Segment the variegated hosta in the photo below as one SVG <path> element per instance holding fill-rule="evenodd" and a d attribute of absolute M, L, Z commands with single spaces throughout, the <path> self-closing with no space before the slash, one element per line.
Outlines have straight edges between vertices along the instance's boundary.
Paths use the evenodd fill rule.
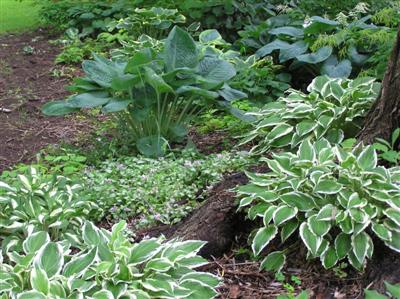
<path fill-rule="evenodd" d="M 332 143 L 340 143 L 345 134 L 347 138 L 352 137 L 358 132 L 360 121 L 376 98 L 379 91 L 380 84 L 375 82 L 373 78 L 361 78 L 353 80 L 330 78 L 326 76 L 321 76 L 314 79 L 307 89 L 309 93 L 307 94 L 292 89 L 287 97 L 281 97 L 277 101 L 267 104 L 258 112 L 248 113 L 258 118 L 254 125 L 254 129 L 245 136 L 241 143 L 244 144 L 256 139 L 257 145 L 251 150 L 256 153 L 262 153 L 272 148 L 290 147 L 295 148 L 305 139 L 317 140 L 323 137 L 327 139 Z"/>
<path fill-rule="evenodd" d="M 19 175 L 17 179 L 10 185 L 4 182 L 0 182 L 0 240 L 3 253 L 10 250 L 17 251 L 22 251 L 21 245 L 23 240 L 27 235 L 37 231 L 47 231 L 52 239 L 56 241 L 65 238 L 69 240 L 76 246 L 80 242 L 75 233 L 79 231 L 84 221 L 92 211 L 98 209 L 97 205 L 78 196 L 78 191 L 82 186 L 74 184 L 66 178 L 61 176 L 55 177 L 46 176 L 38 173 L 35 168 L 31 168 L 30 175 Z"/>
<path fill-rule="evenodd" d="M 23 244 L 24 255 L 9 253 L 0 266 L 0 294 L 2 299 L 54 299 L 58 298 L 127 299 L 170 298 L 206 299 L 217 296 L 215 287 L 219 285 L 219 278 L 209 273 L 197 272 L 193 268 L 206 264 L 206 260 L 196 254 L 205 242 L 197 241 L 184 241 L 174 240 L 166 242 L 161 238 L 147 239 L 135 244 L 130 243 L 123 233 L 126 228 L 126 222 L 121 222 L 114 226 L 112 232 L 97 228 L 90 222 L 86 222 L 82 229 L 85 249 L 78 253 L 72 253 L 68 241 L 52 242 L 48 234 L 44 231 L 30 234 Z"/>
<path fill-rule="evenodd" d="M 262 218 L 264 225 L 256 233 L 252 241 L 252 248 L 255 254 L 259 255 L 269 242 L 279 234 L 283 244 L 291 235 L 298 232 L 308 251 L 308 257 L 313 258 L 319 257 L 325 269 L 336 265 L 338 261 L 346 258 L 355 269 L 362 270 L 368 258 L 372 257 L 374 248 L 371 235 L 375 235 L 393 250 L 400 252 L 400 168 L 387 169 L 377 165 L 377 154 L 371 146 L 366 147 L 358 146 L 351 151 L 346 151 L 338 146 L 331 146 L 325 138 L 313 143 L 307 140 L 302 142 L 296 154 L 290 153 L 274 154 L 272 159 L 265 159 L 271 172 L 264 174 L 247 174 L 252 182 L 237 189 L 241 198 L 240 209 L 246 208 L 250 219 Z M 271 253 L 262 261 L 263 269 L 279 271 L 285 263 L 285 250 Z"/>

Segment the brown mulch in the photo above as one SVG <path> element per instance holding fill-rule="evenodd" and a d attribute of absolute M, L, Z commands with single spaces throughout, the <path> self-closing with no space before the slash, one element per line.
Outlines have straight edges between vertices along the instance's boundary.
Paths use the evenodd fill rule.
<path fill-rule="evenodd" d="M 40 107 L 45 103 L 52 100 L 62 99 L 69 94 L 63 87 L 71 82 L 69 77 L 51 75 L 55 68 L 54 59 L 60 51 L 60 47 L 48 42 L 58 37 L 40 29 L 33 32 L 16 35 L 0 36 L 0 172 L 18 163 L 31 161 L 39 150 L 51 144 L 71 141 L 80 132 L 85 128 L 86 124 L 71 117 L 66 118 L 60 117 L 47 117 L 41 114 Z M 33 48 L 33 53 L 29 54 L 23 49 L 28 46 Z"/>

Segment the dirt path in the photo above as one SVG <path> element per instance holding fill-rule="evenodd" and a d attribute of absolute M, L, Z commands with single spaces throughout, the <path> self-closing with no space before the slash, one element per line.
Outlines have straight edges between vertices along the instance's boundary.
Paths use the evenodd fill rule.
<path fill-rule="evenodd" d="M 19 35 L 4 36 L 0 37 L 0 173 L 11 166 L 21 162 L 26 162 L 32 159 L 39 150 L 49 145 L 72 140 L 77 133 L 84 124 L 71 118 L 49 118 L 42 115 L 39 108 L 47 101 L 64 98 L 68 93 L 63 87 L 68 84 L 70 79 L 54 75 L 54 59 L 60 51 L 60 47 L 48 42 L 56 37 L 43 30 L 38 30 L 33 32 Z M 29 50 L 33 50 L 33 54 L 28 54 Z"/>

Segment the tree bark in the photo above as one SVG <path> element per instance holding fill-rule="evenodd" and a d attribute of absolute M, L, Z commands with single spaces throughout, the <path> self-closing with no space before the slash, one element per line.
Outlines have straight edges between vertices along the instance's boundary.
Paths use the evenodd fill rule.
<path fill-rule="evenodd" d="M 364 126 L 359 134 L 358 139 L 366 144 L 370 144 L 374 142 L 377 137 L 383 138 L 388 140 L 394 130 L 400 126 L 400 26 L 399 28 L 396 41 L 390 57 L 387 69 L 382 83 L 382 87 L 378 98 L 371 108 L 365 120 Z"/>

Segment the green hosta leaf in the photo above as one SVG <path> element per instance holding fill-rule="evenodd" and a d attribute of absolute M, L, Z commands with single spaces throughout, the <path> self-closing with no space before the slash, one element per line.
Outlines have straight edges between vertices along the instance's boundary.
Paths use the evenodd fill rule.
<path fill-rule="evenodd" d="M 39 292 L 35 291 L 28 291 L 26 292 L 25 292 L 18 294 L 17 299 L 47 299 L 47 297 L 43 294 Z"/>
<path fill-rule="evenodd" d="M 109 94 L 106 92 L 94 92 L 90 93 L 84 93 L 73 96 L 67 100 L 68 105 L 73 108 L 92 108 L 105 105 L 106 104 L 110 101 Z"/>
<path fill-rule="evenodd" d="M 366 146 L 356 160 L 360 168 L 364 170 L 369 170 L 375 168 L 377 165 L 377 155 L 373 147 L 371 146 Z"/>
<path fill-rule="evenodd" d="M 381 294 L 374 290 L 366 290 L 368 289 L 364 290 L 365 295 L 365 299 L 389 299 L 388 297 Z"/>
<path fill-rule="evenodd" d="M 322 241 L 322 238 L 317 236 L 309 229 L 308 225 L 305 222 L 300 225 L 300 235 L 303 242 L 311 253 L 314 255 L 316 255 Z"/>
<path fill-rule="evenodd" d="M 165 62 L 166 67 L 169 72 L 179 68 L 187 67 L 192 68 L 196 67 L 198 63 L 198 51 L 195 43 L 193 39 L 190 34 L 180 28 L 176 26 L 171 30 L 165 42 L 165 52 L 164 56 Z"/>
<path fill-rule="evenodd" d="M 385 281 L 384 283 L 389 294 L 395 298 L 397 299 L 400 298 L 400 284 L 394 285 L 389 283 Z"/>
<path fill-rule="evenodd" d="M 373 223 L 371 228 L 372 228 L 373 231 L 381 240 L 386 241 L 391 241 L 392 235 L 391 231 L 384 225 L 383 224 Z"/>
<path fill-rule="evenodd" d="M 260 268 L 263 270 L 276 272 L 280 272 L 284 265 L 286 260 L 286 256 L 283 251 L 277 251 L 270 253 L 266 258 L 265 257 L 261 263 Z"/>
<path fill-rule="evenodd" d="M 30 280 L 31 285 L 33 289 L 44 294 L 48 294 L 49 290 L 49 280 L 45 271 L 37 267 L 34 267 L 31 273 Z"/>
<path fill-rule="evenodd" d="M 111 87 L 113 90 L 120 91 L 127 91 L 134 87 L 137 84 L 141 82 L 141 80 L 140 76 L 137 76 L 129 74 L 124 74 L 113 78 L 112 80 Z"/>
<path fill-rule="evenodd" d="M 260 253 L 269 243 L 276 235 L 278 231 L 277 227 L 273 225 L 269 225 L 269 226 L 261 228 L 258 230 L 253 240 L 252 245 L 252 249 L 255 255 L 259 255 Z"/>
<path fill-rule="evenodd" d="M 298 210 L 296 207 L 284 206 L 280 206 L 280 207 L 276 209 L 273 215 L 273 220 L 275 225 L 278 226 L 291 219 L 297 215 Z"/>
<path fill-rule="evenodd" d="M 138 264 L 140 264 L 149 260 L 157 254 L 161 248 L 159 239 L 150 239 L 148 240 L 144 240 L 139 243 L 134 245 L 129 261 L 129 264 L 133 265 Z"/>
<path fill-rule="evenodd" d="M 166 83 L 163 78 L 159 75 L 152 69 L 148 67 L 144 67 L 145 72 L 144 77 L 146 82 L 155 89 L 158 94 L 163 93 L 172 93 L 174 92 L 171 86 Z"/>
<path fill-rule="evenodd" d="M 343 185 L 338 183 L 333 180 L 329 180 L 321 179 L 317 184 L 314 189 L 314 193 L 315 192 L 323 194 L 336 194 L 340 192 L 342 190 L 343 186 Z"/>
<path fill-rule="evenodd" d="M 335 248 L 338 259 L 343 259 L 348 253 L 351 250 L 352 246 L 351 236 L 342 232 L 336 237 L 335 242 Z"/>
<path fill-rule="evenodd" d="M 360 264 L 364 264 L 364 263 L 367 253 L 369 245 L 369 240 L 370 238 L 367 233 L 363 232 L 362 232 L 357 235 L 353 235 L 352 238 L 352 250 L 355 256 Z"/>
<path fill-rule="evenodd" d="M 327 269 L 331 268 L 336 265 L 337 261 L 338 261 L 338 257 L 336 253 L 336 251 L 333 247 L 329 247 L 325 252 L 321 258 L 323 266 Z"/>
<path fill-rule="evenodd" d="M 54 102 L 49 102 L 43 105 L 41 108 L 42 113 L 49 116 L 61 116 L 75 112 L 79 111 L 79 108 L 74 108 L 70 106 L 69 105 L 66 101 L 52 101 Z"/>
<path fill-rule="evenodd" d="M 317 215 L 314 215 L 310 217 L 307 219 L 309 229 L 316 235 L 321 237 L 327 234 L 329 231 L 332 225 L 331 226 L 331 221 L 325 221 L 317 220 Z"/>
<path fill-rule="evenodd" d="M 262 47 L 258 50 L 257 50 L 256 54 L 258 57 L 262 57 L 266 56 L 270 54 L 275 50 L 277 50 L 286 49 L 290 47 L 290 44 L 286 42 L 277 39 L 272 42 Z"/>
<path fill-rule="evenodd" d="M 67 277 L 76 276 L 74 277 L 79 277 L 84 271 L 88 269 L 88 268 L 94 261 L 97 255 L 97 247 L 91 249 L 88 253 L 79 255 L 79 256 L 74 257 L 71 261 L 66 264 L 63 271 L 63 275 Z"/>
<path fill-rule="evenodd" d="M 391 220 L 397 225 L 400 227 L 400 210 L 398 209 L 390 208 L 383 211 L 383 213 Z"/>
<path fill-rule="evenodd" d="M 308 48 L 308 44 L 305 41 L 301 40 L 292 44 L 288 47 L 283 49 L 282 48 L 280 52 L 279 59 L 280 63 L 284 62 L 297 57 L 298 56 L 306 52 Z"/>
<path fill-rule="evenodd" d="M 299 225 L 298 221 L 296 220 L 292 220 L 287 222 L 281 227 L 281 241 L 282 243 L 286 241 L 297 229 Z"/>
<path fill-rule="evenodd" d="M 316 64 L 324 61 L 330 57 L 332 53 L 333 49 L 333 48 L 329 46 L 325 46 L 317 50 L 317 52 L 308 54 L 304 54 L 297 57 L 297 60 L 311 64 Z"/>
<path fill-rule="evenodd" d="M 303 37 L 304 33 L 303 34 L 303 29 L 298 28 L 289 26 L 284 26 L 286 27 L 280 27 L 269 30 L 269 32 L 268 33 L 272 35 L 286 35 L 294 37 L 299 38 Z"/>
<path fill-rule="evenodd" d="M 29 235 L 25 241 L 23 243 L 23 248 L 25 253 L 27 254 L 31 253 L 35 253 L 44 245 L 49 242 L 50 242 L 50 238 L 47 232 L 41 231 Z"/>
<path fill-rule="evenodd" d="M 40 250 L 36 256 L 34 262 L 37 267 L 45 271 L 49 279 L 56 275 L 60 272 L 64 262 L 63 250 L 60 244 L 50 242 L 40 249 Z"/>
<path fill-rule="evenodd" d="M 305 212 L 311 210 L 316 207 L 312 197 L 304 193 L 298 192 L 292 192 L 281 195 L 280 198 L 283 202 L 290 206 L 298 208 L 298 210 Z"/>
<path fill-rule="evenodd" d="M 166 150 L 167 142 L 164 138 L 160 136 L 153 135 L 151 136 L 143 137 L 139 139 L 138 140 L 136 144 L 138 151 L 142 154 L 147 157 L 154 157 L 152 158 L 160 157 L 164 155 Z"/>

